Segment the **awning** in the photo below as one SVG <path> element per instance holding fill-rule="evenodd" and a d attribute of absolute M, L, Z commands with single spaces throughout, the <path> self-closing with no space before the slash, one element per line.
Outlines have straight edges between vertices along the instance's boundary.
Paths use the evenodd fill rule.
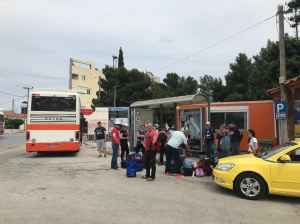
<path fill-rule="evenodd" d="M 197 104 L 206 103 L 207 101 L 206 97 L 200 94 L 195 94 L 197 95 L 190 95 L 174 97 L 157 99 L 150 100 L 144 101 L 137 101 L 130 105 L 130 107 L 143 107 L 147 106 L 150 108 L 159 108 L 162 103 L 163 107 L 174 107 L 175 102 L 178 105 Z"/>

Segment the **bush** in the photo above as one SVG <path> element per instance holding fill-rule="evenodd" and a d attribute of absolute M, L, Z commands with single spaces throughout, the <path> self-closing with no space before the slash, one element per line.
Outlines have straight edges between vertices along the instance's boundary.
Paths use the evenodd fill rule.
<path fill-rule="evenodd" d="M 23 124 L 24 124 L 24 121 L 21 119 L 17 119 L 5 118 L 5 126 L 11 126 L 18 127 Z"/>

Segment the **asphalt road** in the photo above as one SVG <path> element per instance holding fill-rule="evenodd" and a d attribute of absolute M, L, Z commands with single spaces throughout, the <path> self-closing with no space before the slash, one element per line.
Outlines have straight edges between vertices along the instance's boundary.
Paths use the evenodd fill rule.
<path fill-rule="evenodd" d="M 173 176 L 168 177 L 164 176 L 164 166 L 157 167 L 157 173 L 155 182 L 147 182 L 140 177 L 146 172 L 137 173 L 137 177 L 127 179 L 124 168 L 118 171 L 110 170 L 110 155 L 106 158 L 97 158 L 97 152 L 95 148 L 84 145 L 79 153 L 47 154 L 26 153 L 23 146 L 9 149 L 0 153 L 0 195 L 0 223 L 16 224 L 21 223 L 40 224 L 57 223 L 131 223 L 203 223 L 207 224 L 230 223 L 236 224 L 261 223 L 280 223 L 299 224 L 300 216 L 300 198 L 295 198 L 275 196 L 267 196 L 258 201 L 252 201 L 241 199 L 233 192 L 215 185 L 211 177 L 196 178 L 188 177 L 177 179 Z"/>
<path fill-rule="evenodd" d="M 8 149 L 12 147 L 21 146 L 23 144 L 25 144 L 25 133 L 18 133 L 14 134 L 10 134 L 0 135 L 0 152 Z"/>

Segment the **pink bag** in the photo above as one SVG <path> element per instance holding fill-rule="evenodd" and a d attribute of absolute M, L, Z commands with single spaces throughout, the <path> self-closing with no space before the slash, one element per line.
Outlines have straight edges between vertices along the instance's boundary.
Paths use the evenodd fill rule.
<path fill-rule="evenodd" d="M 204 173 L 202 169 L 201 168 L 197 168 L 196 171 L 196 177 L 204 177 Z"/>

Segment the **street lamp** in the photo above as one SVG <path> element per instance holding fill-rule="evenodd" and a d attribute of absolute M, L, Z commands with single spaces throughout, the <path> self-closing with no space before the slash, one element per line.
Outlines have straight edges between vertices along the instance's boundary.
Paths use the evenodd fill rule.
<path fill-rule="evenodd" d="M 118 60 L 118 57 L 113 55 L 112 57 L 113 59 L 113 69 L 114 67 L 114 63 L 117 58 Z"/>
<path fill-rule="evenodd" d="M 207 92 L 202 92 L 200 89 L 199 94 L 200 95 L 201 95 L 207 100 L 208 104 L 208 121 L 211 122 L 210 109 L 210 105 L 213 99 L 213 92 L 214 91 L 210 90 Z"/>

